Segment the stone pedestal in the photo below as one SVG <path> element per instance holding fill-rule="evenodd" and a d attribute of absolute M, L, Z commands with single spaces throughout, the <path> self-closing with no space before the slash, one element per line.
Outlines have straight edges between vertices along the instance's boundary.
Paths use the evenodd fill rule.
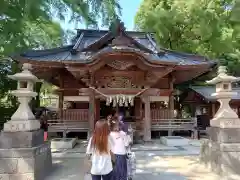
<path fill-rule="evenodd" d="M 51 172 L 52 161 L 50 144 L 44 143 L 43 130 L 37 130 L 30 132 L 1 132 L 0 139 L 0 179 L 3 180 L 43 180 L 47 173 Z"/>
<path fill-rule="evenodd" d="M 52 161 L 50 144 L 44 143 L 44 135 L 43 130 L 40 130 L 40 122 L 36 120 L 29 106 L 29 102 L 30 102 L 32 98 L 37 96 L 37 93 L 33 91 L 34 83 L 38 81 L 38 78 L 31 73 L 30 70 L 32 68 L 30 64 L 23 64 L 22 72 L 11 75 L 10 74 L 9 78 L 17 80 L 18 88 L 10 93 L 17 97 L 20 104 L 16 112 L 12 115 L 11 120 L 4 124 L 4 128 L 0 135 L 0 180 L 43 180 L 47 173 L 51 171 Z"/>
<path fill-rule="evenodd" d="M 220 66 L 218 70 L 218 74 L 219 75 L 206 83 L 212 84 L 216 84 L 216 92 L 211 95 L 215 96 L 220 103 L 220 106 L 217 112 L 213 118 L 210 122 L 211 127 L 206 130 L 209 136 L 209 140 L 205 141 L 202 146 L 201 153 L 201 161 L 207 165 L 214 171 L 218 173 L 223 177 L 229 177 L 232 175 L 238 175 L 240 180 L 240 173 L 239 169 L 240 165 L 240 120 L 237 115 L 232 109 L 229 105 L 230 100 L 237 95 L 237 92 L 234 92 L 232 88 L 232 83 L 235 82 L 240 81 L 240 79 L 232 76 L 227 75 L 226 67 Z"/>
<path fill-rule="evenodd" d="M 162 137 L 161 136 L 160 141 L 163 145 L 175 147 L 176 146 L 188 146 L 190 141 L 189 139 L 183 137 L 177 136 L 165 136 L 167 137 Z"/>
<path fill-rule="evenodd" d="M 73 149 L 77 142 L 77 138 L 54 138 L 56 139 L 52 139 L 51 142 L 51 149 Z"/>
<path fill-rule="evenodd" d="M 234 174 L 240 175 L 239 167 L 240 167 L 240 133 L 240 129 L 236 128 L 227 128 L 210 127 L 208 130 L 209 140 L 207 140 L 203 143 L 201 151 L 201 155 L 200 160 L 204 163 L 215 172 L 219 174 L 224 176 L 228 176 Z"/>

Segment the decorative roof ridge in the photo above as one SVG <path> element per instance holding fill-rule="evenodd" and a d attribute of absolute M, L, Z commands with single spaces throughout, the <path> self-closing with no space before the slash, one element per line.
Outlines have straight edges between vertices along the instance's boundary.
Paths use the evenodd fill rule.
<path fill-rule="evenodd" d="M 103 32 L 107 33 L 110 31 L 108 30 L 103 30 L 105 29 L 100 30 L 96 29 L 77 29 L 77 32 L 81 33 L 82 32 L 88 32 L 93 31 L 91 32 L 96 32 L 105 33 Z M 131 34 L 132 33 L 141 34 L 145 34 L 150 33 L 148 34 L 154 33 L 156 32 L 147 32 L 143 31 L 131 30 L 126 30 L 124 31 Z"/>
<path fill-rule="evenodd" d="M 149 41 L 153 46 L 154 48 L 158 53 L 159 54 L 160 53 L 164 53 L 164 51 L 161 51 L 161 50 L 158 46 L 156 42 L 152 37 L 150 33 L 146 33 L 146 36 Z"/>
<path fill-rule="evenodd" d="M 93 42 L 86 47 L 81 49 L 78 49 L 78 51 L 83 51 L 89 48 L 91 48 L 91 46 L 92 46 L 96 43 L 100 41 L 105 38 L 108 38 L 108 35 L 110 39 L 112 34 L 109 30 L 108 32 Z"/>
<path fill-rule="evenodd" d="M 65 45 L 67 46 L 58 47 L 49 49 L 39 50 L 28 50 L 20 54 L 20 56 L 27 57 L 36 57 L 46 55 L 50 55 L 62 52 L 69 51 L 73 48 L 73 45 Z"/>
<path fill-rule="evenodd" d="M 80 36 L 78 38 L 76 42 L 71 51 L 72 54 L 76 54 L 81 43 L 84 36 L 84 32 L 82 32 Z"/>

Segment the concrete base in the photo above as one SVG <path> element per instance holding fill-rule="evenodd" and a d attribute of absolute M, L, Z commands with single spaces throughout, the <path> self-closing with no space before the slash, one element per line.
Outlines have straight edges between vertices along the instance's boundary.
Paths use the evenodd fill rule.
<path fill-rule="evenodd" d="M 238 137 L 232 138 L 235 135 L 233 134 L 238 135 L 239 130 L 237 128 L 235 129 L 231 128 L 231 134 L 229 130 L 229 135 L 227 140 L 228 129 L 217 128 L 215 127 L 211 127 L 208 129 L 209 137 L 210 135 L 210 140 L 205 140 L 203 144 L 202 144 L 200 157 L 201 161 L 202 162 L 209 168 L 210 168 L 215 172 L 223 176 L 236 175 L 240 175 L 239 167 L 240 167 L 240 140 L 238 140 L 239 142 L 236 142 L 237 138 Z"/>
<path fill-rule="evenodd" d="M 0 179 L 3 180 L 43 180 L 46 175 L 50 172 L 51 172 L 52 162 L 52 158 L 51 153 L 50 144 L 43 144 L 39 146 L 31 148 L 20 148 L 4 149 L 0 149 Z"/>
<path fill-rule="evenodd" d="M 224 128 L 212 127 L 208 127 L 207 130 L 207 134 L 209 135 L 209 139 L 213 141 L 213 142 L 226 143 L 240 143 L 240 138 L 239 140 L 240 134 L 240 128 Z"/>
<path fill-rule="evenodd" d="M 44 134 L 43 130 L 35 130 L 37 131 L 23 132 L 8 132 L 2 131 L 0 135 L 0 148 L 8 149 L 13 148 L 27 148 L 36 147 L 42 145 L 44 142 Z"/>
<path fill-rule="evenodd" d="M 240 165 L 240 143 L 236 144 L 237 143 L 231 144 L 221 144 L 213 142 L 209 140 L 205 141 L 202 146 L 200 158 L 203 163 L 209 168 L 213 171 L 221 175 L 226 176 L 236 174 L 236 175 L 240 175 L 239 169 Z"/>
<path fill-rule="evenodd" d="M 4 131 L 7 132 L 19 132 L 34 131 L 40 129 L 40 124 L 39 120 L 11 120 L 5 123 L 4 124 Z"/>
<path fill-rule="evenodd" d="M 44 143 L 43 130 L 35 130 L 37 131 L 21 132 L 1 132 L 0 139 L 0 179 L 3 180 L 43 180 L 46 175 L 51 171 L 52 162 L 51 149 L 49 143 Z"/>
<path fill-rule="evenodd" d="M 167 146 L 185 146 L 189 145 L 190 140 L 179 136 L 164 136 L 166 137 L 161 137 L 160 140 L 161 143 Z"/>
<path fill-rule="evenodd" d="M 77 143 L 77 139 L 75 138 L 54 138 L 56 139 L 52 139 L 51 142 L 51 148 L 54 149 L 72 149 L 76 144 Z"/>

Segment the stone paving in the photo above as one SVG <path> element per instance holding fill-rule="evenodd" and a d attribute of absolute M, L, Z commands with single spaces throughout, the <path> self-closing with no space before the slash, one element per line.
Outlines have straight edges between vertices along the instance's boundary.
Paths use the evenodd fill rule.
<path fill-rule="evenodd" d="M 145 156 L 137 156 L 137 174 L 134 178 L 134 180 L 204 180 L 218 180 L 222 178 L 212 173 L 201 165 L 199 164 L 198 160 L 198 156 L 176 156 L 172 157 L 166 156 L 165 157 L 153 155 Z M 46 180 L 85 180 L 83 171 L 82 173 L 83 165 L 83 158 L 54 158 L 54 167 L 52 173 Z"/>
<path fill-rule="evenodd" d="M 133 180 L 204 180 L 226 180 L 222 177 L 220 177 L 209 170 L 199 163 L 198 157 L 200 150 L 200 143 L 197 141 L 192 141 L 189 146 L 181 147 L 166 147 L 157 143 L 150 145 L 144 145 L 142 148 L 142 145 L 135 146 L 133 149 L 135 151 L 137 158 L 137 173 Z M 84 153 L 80 153 L 79 150 L 74 152 L 73 150 L 63 152 L 53 153 L 54 163 L 53 171 L 45 180 L 91 180 L 91 178 L 84 178 L 83 167 L 83 161 Z M 240 178 L 231 178 L 231 180 L 239 180 Z M 230 178 L 225 179 L 230 180 Z"/>

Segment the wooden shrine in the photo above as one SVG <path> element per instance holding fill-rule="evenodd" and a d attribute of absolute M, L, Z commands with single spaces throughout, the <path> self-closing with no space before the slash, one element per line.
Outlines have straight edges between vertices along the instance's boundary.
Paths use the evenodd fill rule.
<path fill-rule="evenodd" d="M 73 40 L 71 45 L 51 49 L 41 50 L 32 50 L 13 57 L 13 59 L 21 63 L 31 63 L 34 67 L 32 71 L 37 77 L 42 79 L 59 87 L 56 93 L 59 95 L 59 121 L 74 121 L 71 127 L 79 126 L 90 132 L 94 129 L 95 122 L 101 117 L 106 117 L 112 110 L 117 111 L 123 111 L 129 117 L 129 121 L 146 142 L 151 139 L 151 131 L 161 130 L 156 123 L 169 119 L 174 120 L 174 85 L 189 81 L 211 70 L 217 64 L 202 56 L 182 53 L 158 47 L 152 33 L 139 32 L 133 31 L 125 31 L 124 24 L 118 21 L 116 27 L 112 28 L 108 31 L 101 30 L 79 29 L 76 36 Z"/>
<path fill-rule="evenodd" d="M 220 105 L 216 98 L 210 95 L 216 92 L 215 87 L 213 86 L 190 86 L 182 95 L 181 100 L 180 100 L 183 105 L 187 105 L 192 108 L 190 110 L 192 114 L 192 116 L 202 115 L 206 116 L 209 120 L 213 118 L 217 111 Z M 233 88 L 233 91 L 237 92 L 237 95 L 233 97 L 231 101 L 230 100 L 230 105 L 235 112 L 240 116 L 240 88 Z"/>

